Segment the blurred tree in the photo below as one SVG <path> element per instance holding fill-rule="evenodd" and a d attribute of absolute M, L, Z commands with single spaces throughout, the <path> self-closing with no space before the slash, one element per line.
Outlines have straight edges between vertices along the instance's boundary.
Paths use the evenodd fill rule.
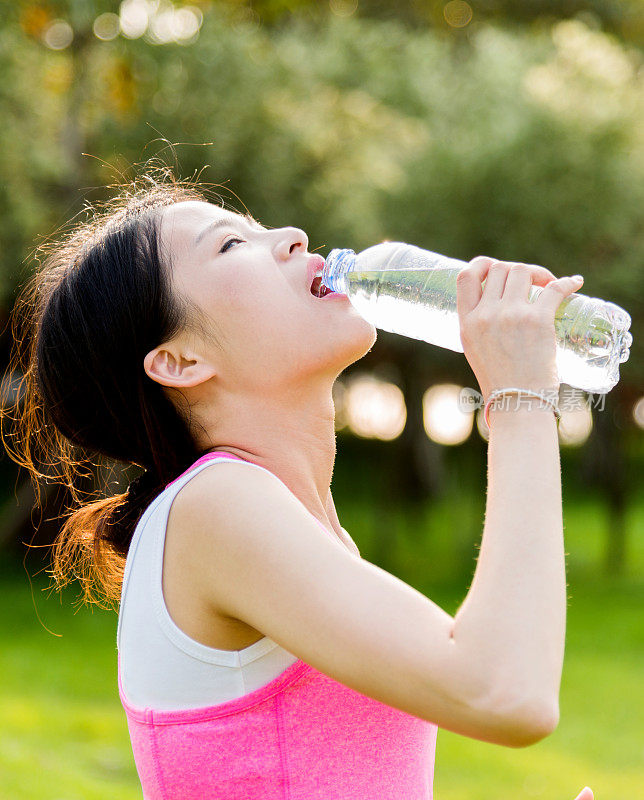
<path fill-rule="evenodd" d="M 481 252 L 499 257 L 545 264 L 557 274 L 583 273 L 586 292 L 622 304 L 633 316 L 634 347 L 610 400 L 623 409 L 642 388 L 642 306 L 644 274 L 639 253 L 644 214 L 644 75 L 640 53 L 588 22 L 568 20 L 542 28 L 510 29 L 475 21 L 455 37 L 392 17 L 398 6 L 360 2 L 361 18 L 350 3 L 256 2 L 252 13 L 244 2 L 192 3 L 204 17 L 199 31 L 186 40 L 163 39 L 158 14 L 173 14 L 171 4 L 128 0 L 147 16 L 138 34 L 108 36 L 95 26 L 97 18 L 119 10 L 118 3 L 70 2 L 2 4 L 8 22 L 0 31 L 1 107 L 0 183 L 0 293 L 8 307 L 37 235 L 49 232 L 81 210 L 84 195 L 98 200 L 105 185 L 151 154 L 150 139 L 191 143 L 180 151 L 182 174 L 192 174 L 209 163 L 213 194 L 239 209 L 236 194 L 265 225 L 297 224 L 310 234 L 310 250 L 339 245 L 360 249 L 386 237 L 404 240 L 466 260 Z M 425 439 L 419 400 L 423 389 L 442 377 L 476 386 L 463 356 L 384 333 L 364 363 L 373 364 L 384 358 L 398 365 L 410 412 L 397 459 L 413 472 L 400 471 L 400 490 L 410 498 L 442 492 L 441 449 Z M 619 471 L 610 469 L 602 484 L 619 508 L 625 501 L 615 485 Z M 602 450 L 620 453 L 614 426 L 608 426 Z M 157 147 L 170 160 L 175 152 L 161 142 Z M 488 14 L 500 13 L 504 5 L 489 3 Z"/>
<path fill-rule="evenodd" d="M 518 3 L 514 0 L 408 0 L 404 2 L 388 0 L 298 0 L 255 0 L 251 3 L 240 0 L 221 0 L 217 5 L 227 7 L 239 19 L 274 26 L 282 25 L 294 15 L 306 15 L 311 19 L 319 20 L 329 13 L 341 19 L 356 17 L 401 21 L 411 27 L 424 29 L 428 27 L 454 36 L 466 36 L 483 22 L 509 26 L 545 28 L 558 21 L 577 18 L 592 26 L 617 35 L 623 39 L 640 45 L 644 44 L 644 8 L 640 0 L 529 0 Z M 203 8 L 211 5 L 201 2 Z"/>

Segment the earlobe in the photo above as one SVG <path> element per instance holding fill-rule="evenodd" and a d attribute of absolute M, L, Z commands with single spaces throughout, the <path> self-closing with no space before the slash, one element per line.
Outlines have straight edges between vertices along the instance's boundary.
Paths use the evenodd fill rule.
<path fill-rule="evenodd" d="M 187 359 L 180 355 L 177 357 L 167 349 L 157 348 L 146 355 L 143 364 L 146 374 L 153 380 L 164 386 L 178 388 L 195 386 L 210 379 L 216 374 L 214 368 L 210 365 L 197 359 Z"/>

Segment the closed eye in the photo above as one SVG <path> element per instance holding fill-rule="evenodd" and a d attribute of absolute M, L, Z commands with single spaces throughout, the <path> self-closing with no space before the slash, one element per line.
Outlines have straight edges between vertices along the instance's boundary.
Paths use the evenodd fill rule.
<path fill-rule="evenodd" d="M 228 239 L 223 245 L 219 252 L 224 253 L 229 249 L 229 245 L 233 242 L 244 242 L 241 239 L 233 237 L 233 238 Z"/>

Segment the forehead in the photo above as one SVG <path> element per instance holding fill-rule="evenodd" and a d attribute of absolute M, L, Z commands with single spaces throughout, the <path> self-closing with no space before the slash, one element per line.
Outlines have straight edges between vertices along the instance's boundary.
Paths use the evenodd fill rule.
<path fill-rule="evenodd" d="M 190 250 L 194 248 L 196 238 L 206 226 L 214 222 L 225 221 L 237 221 L 241 219 L 241 215 L 204 201 L 182 201 L 166 207 L 162 210 L 160 230 L 162 240 L 174 251 L 179 250 Z"/>

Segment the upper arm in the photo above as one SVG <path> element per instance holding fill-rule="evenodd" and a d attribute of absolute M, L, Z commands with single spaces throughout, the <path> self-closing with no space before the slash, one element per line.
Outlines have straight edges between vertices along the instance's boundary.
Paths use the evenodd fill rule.
<path fill-rule="evenodd" d="M 367 696 L 458 733 L 496 743 L 515 745 L 526 731 L 508 709 L 486 707 L 487 683 L 462 657 L 451 636 L 454 619 L 424 595 L 381 568 L 350 553 L 324 533 L 309 512 L 278 478 L 267 471 L 228 463 L 200 472 L 183 488 L 173 503 L 183 537 L 188 535 L 196 589 L 220 613 L 243 621 L 321 672 Z"/>

